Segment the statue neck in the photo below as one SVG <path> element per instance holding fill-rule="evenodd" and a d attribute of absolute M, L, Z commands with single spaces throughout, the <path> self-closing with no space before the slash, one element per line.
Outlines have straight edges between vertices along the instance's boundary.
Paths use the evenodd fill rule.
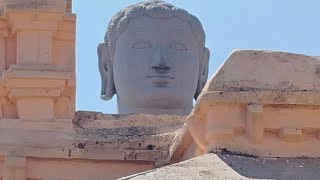
<path fill-rule="evenodd" d="M 118 113 L 121 114 L 142 114 L 140 113 L 147 114 L 160 114 L 179 115 L 188 115 L 191 111 L 193 107 L 192 101 L 191 100 L 190 104 L 185 105 L 178 108 L 169 108 L 167 109 L 163 108 L 145 107 L 136 107 L 132 105 L 128 105 L 128 103 L 121 102 L 118 98 Z"/>

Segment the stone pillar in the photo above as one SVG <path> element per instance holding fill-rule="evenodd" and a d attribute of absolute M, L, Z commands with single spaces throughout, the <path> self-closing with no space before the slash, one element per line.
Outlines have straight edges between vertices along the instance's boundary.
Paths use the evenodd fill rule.
<path fill-rule="evenodd" d="M 8 92 L 7 96 L 16 109 L 19 119 L 40 121 L 45 120 L 63 119 L 72 118 L 75 111 L 75 67 L 75 15 L 71 13 L 71 1 L 63 0 L 49 0 L 45 1 L 39 0 L 7 0 L 4 9 L 5 20 L 9 23 L 11 28 L 9 31 L 12 36 L 16 37 L 16 61 L 8 67 L 2 64 L 2 59 L 6 59 L 5 52 L 2 57 L 2 53 L 7 51 L 1 49 L 2 45 L 7 42 L 1 38 L 0 32 L 0 70 L 4 70 L 2 74 L 2 82 Z"/>
<path fill-rule="evenodd" d="M 10 36 L 9 35 L 8 25 L 6 20 L 2 18 L 0 18 L 0 71 L 6 70 L 5 69 L 5 60 L 6 48 L 5 50 L 6 44 L 6 37 Z"/>
<path fill-rule="evenodd" d="M 66 0 L 67 2 L 66 11 L 68 12 L 72 12 L 72 0 Z"/>
<path fill-rule="evenodd" d="M 0 16 L 3 16 L 4 12 L 4 0 L 0 0 Z"/>
<path fill-rule="evenodd" d="M 247 105 L 246 112 L 246 132 L 251 143 L 256 144 L 261 143 L 261 142 L 263 139 L 264 128 L 263 125 L 263 107 L 261 104 L 251 103 Z"/>

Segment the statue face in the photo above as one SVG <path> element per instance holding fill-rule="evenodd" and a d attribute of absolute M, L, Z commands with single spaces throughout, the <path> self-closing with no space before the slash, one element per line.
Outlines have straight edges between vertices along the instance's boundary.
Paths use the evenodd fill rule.
<path fill-rule="evenodd" d="M 199 75 L 199 55 L 197 42 L 191 30 L 189 23 L 178 18 L 161 19 L 145 16 L 141 16 L 136 18 L 131 19 L 125 32 L 120 35 L 116 43 L 113 62 L 114 83 L 118 98 L 119 107 L 123 113 L 134 113 L 136 108 L 140 112 L 157 113 L 169 113 L 165 110 L 170 109 L 181 114 L 189 113 L 192 107 L 192 102 L 196 91 Z M 142 109 L 150 109 L 146 112 Z"/>

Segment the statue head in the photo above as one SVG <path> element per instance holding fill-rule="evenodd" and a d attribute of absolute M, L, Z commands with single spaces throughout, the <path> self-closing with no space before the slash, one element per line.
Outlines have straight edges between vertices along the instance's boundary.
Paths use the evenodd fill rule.
<path fill-rule="evenodd" d="M 187 114 L 191 111 L 193 104 L 193 98 L 197 98 L 207 81 L 208 71 L 209 51 L 205 46 L 205 33 L 199 20 L 194 16 L 184 10 L 162 1 L 148 1 L 136 4 L 123 9 L 112 18 L 109 24 L 107 32 L 104 39 L 105 43 L 101 43 L 98 47 L 99 68 L 101 76 L 101 98 L 104 100 L 110 100 L 116 93 L 118 98 L 118 113 Z"/>

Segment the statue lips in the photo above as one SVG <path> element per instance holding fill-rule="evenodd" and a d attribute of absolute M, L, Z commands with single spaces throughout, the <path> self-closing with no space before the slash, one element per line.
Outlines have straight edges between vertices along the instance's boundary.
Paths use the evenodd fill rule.
<path fill-rule="evenodd" d="M 176 78 L 168 75 L 149 75 L 145 77 L 152 79 L 152 81 L 155 85 L 156 84 L 157 87 L 165 87 L 169 84 L 171 80 L 175 79 Z"/>

